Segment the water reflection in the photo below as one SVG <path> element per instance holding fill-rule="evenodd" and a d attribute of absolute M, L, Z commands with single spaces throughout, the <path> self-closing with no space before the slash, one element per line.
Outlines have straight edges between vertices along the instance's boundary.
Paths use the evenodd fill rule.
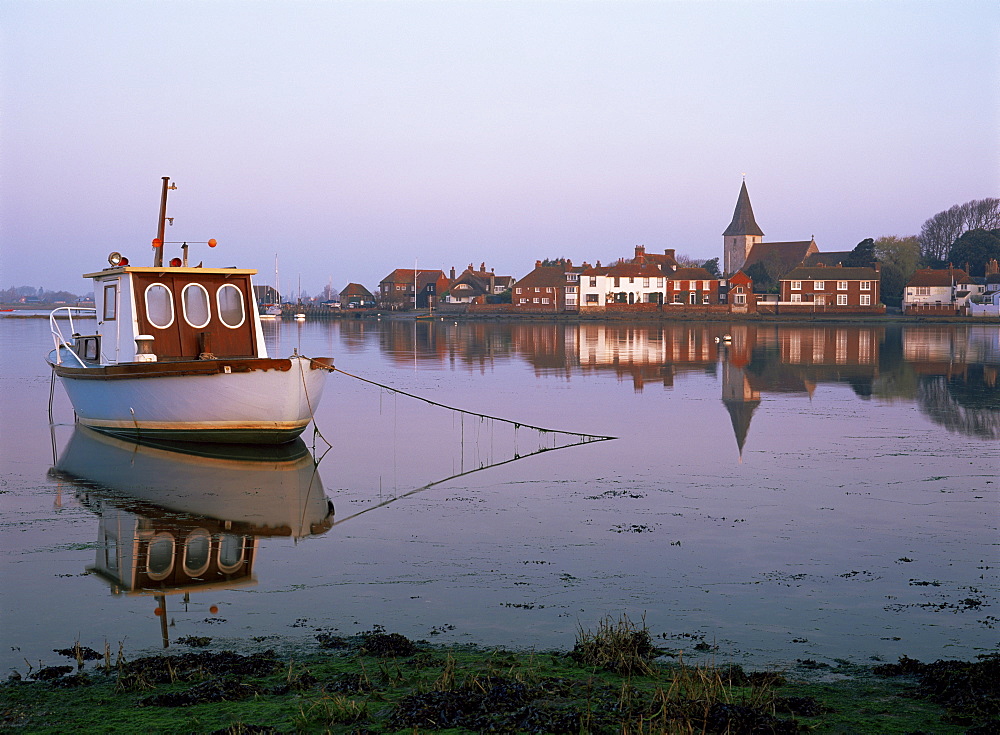
<path fill-rule="evenodd" d="M 297 539 L 324 533 L 333 525 L 333 504 L 326 498 L 316 464 L 301 439 L 283 446 L 243 448 L 238 446 L 158 443 L 138 444 L 77 426 L 51 473 L 57 478 L 73 482 L 80 503 L 100 517 L 95 564 L 87 569 L 109 583 L 114 594 L 153 595 L 157 601 L 164 647 L 168 646 L 166 596 L 181 594 L 187 605 L 193 592 L 255 584 L 254 569 L 260 537 L 285 536 Z"/>
<path fill-rule="evenodd" d="M 865 325 L 835 324 L 800 325 L 710 322 L 644 323 L 438 322 L 383 322 L 377 330 L 361 322 L 344 322 L 340 329 L 341 341 L 355 347 L 366 339 L 377 339 L 381 351 L 395 363 L 437 362 L 481 368 L 498 361 L 519 359 L 530 363 L 536 374 L 609 373 L 631 383 L 636 393 L 656 385 L 669 389 L 689 375 L 722 375 L 721 400 L 731 416 L 736 445 L 742 452 L 754 413 L 769 394 L 797 394 L 809 399 L 820 383 L 846 383 L 860 399 L 911 400 L 934 421 L 948 430 L 989 439 L 1000 438 L 1000 387 L 996 384 L 1000 363 L 1000 328 L 992 326 L 969 327 L 877 324 Z"/>

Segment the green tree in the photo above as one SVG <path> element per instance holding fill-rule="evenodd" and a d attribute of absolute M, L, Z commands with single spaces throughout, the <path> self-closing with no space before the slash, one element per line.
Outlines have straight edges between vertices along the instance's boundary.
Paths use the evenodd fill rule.
<path fill-rule="evenodd" d="M 875 244 L 873 238 L 867 238 L 857 244 L 843 263 L 844 267 L 867 267 L 873 265 L 876 259 L 875 250 Z"/>
<path fill-rule="evenodd" d="M 898 306 L 901 302 L 904 287 L 921 263 L 920 240 L 915 236 L 901 237 L 892 235 L 879 237 L 874 241 L 873 255 L 881 265 L 880 278 L 882 301 L 888 305 Z"/>
<path fill-rule="evenodd" d="M 960 268 L 969 267 L 969 275 L 985 275 L 985 264 L 992 259 L 1000 259 L 1000 229 L 987 230 L 981 229 L 973 229 L 965 232 L 957 238 L 949 251 L 949 259 L 954 266 Z"/>
<path fill-rule="evenodd" d="M 779 279 L 783 275 L 784 265 L 780 257 L 771 252 L 765 259 L 756 262 L 743 270 L 754 281 L 754 291 L 761 293 L 777 293 Z"/>
<path fill-rule="evenodd" d="M 710 273 L 713 277 L 717 278 L 721 277 L 721 274 L 719 266 L 719 258 L 716 257 L 707 261 L 701 266 Z"/>

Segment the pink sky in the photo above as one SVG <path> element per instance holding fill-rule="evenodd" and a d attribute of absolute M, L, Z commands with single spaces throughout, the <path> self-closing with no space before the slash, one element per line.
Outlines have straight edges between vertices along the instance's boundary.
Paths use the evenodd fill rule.
<path fill-rule="evenodd" d="M 605 261 L 630 254 L 638 243 L 706 259 L 719 256 L 744 172 L 759 224 L 770 241 L 815 238 L 821 250 L 847 250 L 866 237 L 916 234 L 925 219 L 954 204 L 1000 194 L 1000 4 L 984 1 L 744 2 L 132 2 L 6 0 L 0 41 L 2 286 L 33 285 L 84 292 L 81 274 L 102 267 L 107 253 L 118 249 L 139 265 L 150 264 L 161 176 L 174 178 L 168 239 L 219 240 L 219 248 L 191 256 L 208 264 L 256 267 L 270 283 L 276 252 L 287 284 L 301 275 L 304 291 L 361 281 L 371 289 L 395 267 L 462 268 L 471 261 L 520 278 L 542 257 Z"/>

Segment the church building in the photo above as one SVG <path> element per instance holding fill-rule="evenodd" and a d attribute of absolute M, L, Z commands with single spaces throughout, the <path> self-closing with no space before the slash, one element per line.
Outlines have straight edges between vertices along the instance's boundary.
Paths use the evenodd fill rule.
<path fill-rule="evenodd" d="M 744 179 L 739 195 L 732 221 L 723 234 L 724 240 L 724 273 L 729 276 L 739 270 L 745 270 L 755 263 L 762 262 L 778 269 L 782 274 L 796 267 L 810 263 L 812 256 L 818 256 L 819 250 L 813 238 L 808 241 L 774 242 L 763 242 L 764 233 L 756 222 Z"/>

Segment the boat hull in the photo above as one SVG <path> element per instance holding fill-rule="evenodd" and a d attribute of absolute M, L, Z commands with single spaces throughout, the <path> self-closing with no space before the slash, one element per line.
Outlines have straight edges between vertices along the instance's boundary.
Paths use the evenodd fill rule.
<path fill-rule="evenodd" d="M 68 394 L 80 423 L 99 431 L 136 440 L 153 439 L 175 441 L 251 444 L 279 444 L 294 440 L 307 427 L 322 396 L 326 375 L 332 363 L 331 359 L 294 356 L 288 359 L 223 359 L 176 362 L 132 363 L 99 367 L 78 367 L 50 362 Z"/>

